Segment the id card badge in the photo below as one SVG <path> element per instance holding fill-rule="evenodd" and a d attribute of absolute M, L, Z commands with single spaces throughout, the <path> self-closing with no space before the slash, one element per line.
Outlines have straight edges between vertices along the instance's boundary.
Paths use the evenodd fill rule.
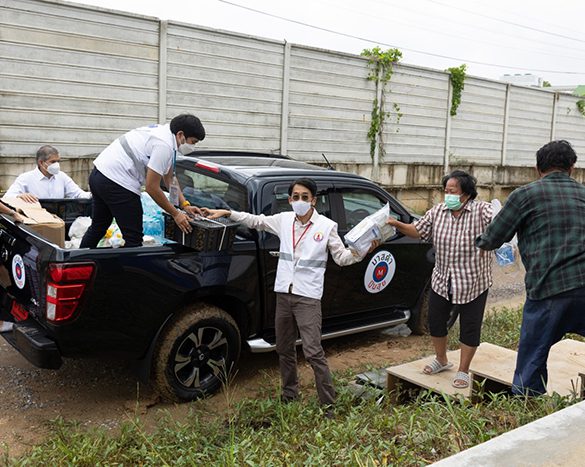
<path fill-rule="evenodd" d="M 180 186 L 177 178 L 174 174 L 169 188 L 169 201 L 174 205 L 172 206 L 178 207 L 179 205 L 179 194 Z"/>

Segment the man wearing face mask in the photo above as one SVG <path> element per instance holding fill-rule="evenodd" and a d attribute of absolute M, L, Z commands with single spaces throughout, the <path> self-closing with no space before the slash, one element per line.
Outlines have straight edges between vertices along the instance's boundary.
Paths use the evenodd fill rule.
<path fill-rule="evenodd" d="M 37 168 L 31 171 L 21 174 L 9 188 L 4 196 L 11 197 L 17 197 L 31 203 L 37 202 L 39 198 L 44 199 L 50 198 L 54 199 L 73 198 L 91 198 L 91 193 L 83 190 L 66 174 L 60 170 L 59 162 L 60 158 L 59 152 L 55 147 L 48 145 L 44 145 L 38 149 L 36 156 Z"/>
<path fill-rule="evenodd" d="M 318 213 L 315 208 L 317 191 L 316 183 L 311 179 L 302 177 L 289 186 L 289 202 L 293 210 L 268 216 L 231 211 L 223 209 L 214 210 L 202 208 L 203 213 L 213 219 L 227 217 L 250 228 L 271 233 L 280 237 L 280 252 L 274 289 L 277 298 L 275 316 L 276 348 L 279 358 L 282 386 L 282 402 L 291 402 L 299 397 L 296 355 L 297 326 L 301 337 L 303 352 L 314 372 L 319 401 L 326 407 L 326 416 L 332 416 L 331 407 L 335 400 L 335 391 L 325 355 L 321 343 L 321 299 L 323 292 L 325 270 L 329 253 L 340 267 L 360 262 L 364 258 L 355 255 L 345 247 L 337 231 L 337 223 Z M 373 242 L 372 249 L 379 243 Z"/>
<path fill-rule="evenodd" d="M 205 130 L 199 118 L 190 114 L 182 114 L 173 118 L 169 124 L 159 125 L 152 125 L 131 130 L 110 144 L 94 161 L 95 167 L 90 176 L 89 183 L 93 196 L 92 223 L 82 240 L 80 248 L 95 248 L 115 217 L 125 241 L 124 247 L 141 246 L 143 237 L 142 220 L 141 187 L 145 186 L 145 190 L 160 207 L 172 216 L 179 228 L 186 233 L 192 231 L 187 216 L 180 208 L 190 213 L 200 213 L 199 209 L 185 200 L 174 174 L 177 153 L 188 154 L 192 152 L 195 144 L 205 138 Z M 171 201 L 167 198 L 160 186 L 163 180 L 171 195 Z"/>

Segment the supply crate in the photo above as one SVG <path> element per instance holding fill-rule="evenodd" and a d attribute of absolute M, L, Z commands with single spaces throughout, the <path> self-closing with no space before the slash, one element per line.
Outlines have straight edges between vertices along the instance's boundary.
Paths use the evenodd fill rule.
<path fill-rule="evenodd" d="M 192 228 L 191 232 L 187 234 L 182 232 L 169 214 L 163 212 L 165 228 L 165 238 L 173 240 L 197 251 L 205 252 L 214 251 L 224 251 L 230 249 L 233 243 L 239 223 L 223 218 L 212 220 L 202 217 L 191 218 L 189 221 Z"/>

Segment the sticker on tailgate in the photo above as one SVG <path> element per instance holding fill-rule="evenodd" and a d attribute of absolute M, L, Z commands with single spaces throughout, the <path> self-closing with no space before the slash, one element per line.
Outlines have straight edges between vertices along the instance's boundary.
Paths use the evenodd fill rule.
<path fill-rule="evenodd" d="M 19 289 L 23 289 L 25 284 L 26 277 L 24 263 L 22 257 L 17 254 L 13 257 L 12 264 L 12 274 L 16 285 Z"/>

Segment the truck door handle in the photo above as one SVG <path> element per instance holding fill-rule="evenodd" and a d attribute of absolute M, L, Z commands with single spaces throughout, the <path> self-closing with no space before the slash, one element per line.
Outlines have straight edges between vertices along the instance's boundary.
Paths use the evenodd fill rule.
<path fill-rule="evenodd" d="M 279 257 L 279 251 L 269 251 L 269 254 L 274 257 Z"/>

